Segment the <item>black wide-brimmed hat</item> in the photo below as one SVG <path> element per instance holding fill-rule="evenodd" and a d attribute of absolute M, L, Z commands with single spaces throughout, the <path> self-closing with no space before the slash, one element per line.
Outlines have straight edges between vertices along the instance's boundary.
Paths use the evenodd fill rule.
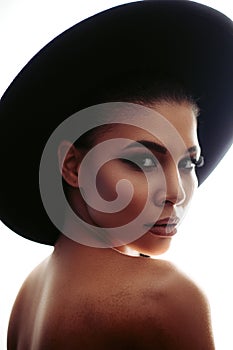
<path fill-rule="evenodd" d="M 232 143 L 233 135 L 233 28 L 232 21 L 222 14 L 208 7 L 191 1 L 175 0 L 156 0 L 154 1 L 140 1 L 115 7 L 83 21 L 64 32 L 42 49 L 21 71 L 4 94 L 0 103 L 0 123 L 1 127 L 0 148 L 1 161 L 0 190 L 0 218 L 9 228 L 22 236 L 37 242 L 54 245 L 59 233 L 48 217 L 42 203 L 39 187 L 39 166 L 42 153 L 49 136 L 62 121 L 81 109 L 102 101 L 97 98 L 100 86 L 107 89 L 120 79 L 124 86 L 124 79 L 134 76 L 149 76 L 153 79 L 177 81 L 182 84 L 198 98 L 201 111 L 199 131 L 199 140 L 205 160 L 205 167 L 196 170 L 200 186 L 216 166 Z"/>

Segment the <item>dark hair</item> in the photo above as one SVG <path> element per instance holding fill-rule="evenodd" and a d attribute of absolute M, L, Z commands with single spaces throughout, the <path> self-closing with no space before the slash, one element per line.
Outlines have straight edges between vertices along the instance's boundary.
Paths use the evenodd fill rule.
<path fill-rule="evenodd" d="M 147 106 L 151 106 L 151 105 L 161 101 L 181 103 L 186 102 L 192 106 L 196 115 L 200 112 L 197 104 L 197 100 L 189 90 L 183 84 L 176 81 L 168 80 L 150 80 L 150 78 L 130 78 L 130 80 L 124 80 L 123 84 L 116 83 L 112 89 L 108 86 L 104 89 L 100 91 L 108 102 L 120 101 L 123 102 L 132 102 Z"/>
<path fill-rule="evenodd" d="M 150 81 L 150 79 L 140 78 L 131 78 L 130 79 L 116 80 L 110 83 L 106 82 L 104 87 L 98 87 L 95 92 L 92 89 L 92 94 L 95 98 L 92 104 L 111 102 L 125 102 L 134 103 L 150 107 L 163 101 L 170 103 L 188 103 L 192 108 L 196 117 L 198 117 L 200 111 L 197 103 L 197 99 L 188 91 L 188 89 L 181 85 L 181 83 L 170 80 L 165 81 L 163 80 Z M 94 139 L 101 133 L 111 128 L 111 124 L 99 126 L 83 134 L 74 144 L 77 148 L 80 147 L 88 148 L 92 147 Z"/>

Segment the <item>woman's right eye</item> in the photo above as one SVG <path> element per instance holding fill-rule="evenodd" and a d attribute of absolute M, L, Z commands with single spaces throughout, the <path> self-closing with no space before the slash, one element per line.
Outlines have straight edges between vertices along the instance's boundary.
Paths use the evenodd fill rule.
<path fill-rule="evenodd" d="M 142 170 L 149 171 L 153 170 L 157 167 L 158 163 L 157 159 L 152 155 L 148 154 L 138 154 L 134 155 L 129 155 L 125 157 L 127 158 L 120 158 L 122 162 L 123 162 L 134 168 L 139 171 L 144 171 Z"/>

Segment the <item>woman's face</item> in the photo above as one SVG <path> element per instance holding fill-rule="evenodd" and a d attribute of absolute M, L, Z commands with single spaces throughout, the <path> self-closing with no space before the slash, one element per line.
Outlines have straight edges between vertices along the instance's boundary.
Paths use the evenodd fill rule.
<path fill-rule="evenodd" d="M 94 196 L 91 186 L 85 186 L 83 190 L 85 201 L 81 196 L 71 202 L 75 211 L 87 222 L 106 229 L 126 225 L 139 216 L 146 204 L 146 210 L 137 225 L 141 226 L 143 234 L 138 238 L 127 244 L 123 244 L 117 248 L 124 252 L 129 248 L 148 255 L 154 255 L 164 253 L 169 247 L 172 237 L 176 232 L 176 227 L 189 203 L 197 184 L 194 161 L 200 157 L 200 149 L 197 137 L 197 123 L 192 107 L 187 103 L 174 103 L 162 102 L 151 107 L 173 126 L 171 130 L 153 130 L 155 124 L 147 120 L 145 129 L 126 124 L 116 124 L 101 134 L 96 136 L 88 162 L 88 170 L 85 176 L 86 185 L 90 182 L 89 175 L 96 173 L 96 188 L 99 196 Z M 118 196 L 122 205 L 111 212 L 106 212 L 101 206 L 100 199 L 110 205 Z M 117 194 L 117 187 L 123 178 L 122 190 Z M 98 148 L 104 141 L 109 141 L 102 148 Z M 177 132 L 182 142 L 176 141 Z M 118 142 L 109 142 L 118 139 Z M 130 193 L 132 197 L 129 202 Z M 123 203 L 128 203 L 125 207 Z"/>

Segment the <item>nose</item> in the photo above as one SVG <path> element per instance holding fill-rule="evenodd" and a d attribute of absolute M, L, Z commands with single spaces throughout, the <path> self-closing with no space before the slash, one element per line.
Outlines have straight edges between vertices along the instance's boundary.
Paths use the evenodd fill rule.
<path fill-rule="evenodd" d="M 170 171 L 164 172 L 165 178 L 165 184 L 159 190 L 156 195 L 156 205 L 160 206 L 169 205 L 180 205 L 184 202 L 186 198 L 186 194 L 183 185 L 181 177 L 178 168 L 177 170 L 175 166 L 174 165 Z"/>

